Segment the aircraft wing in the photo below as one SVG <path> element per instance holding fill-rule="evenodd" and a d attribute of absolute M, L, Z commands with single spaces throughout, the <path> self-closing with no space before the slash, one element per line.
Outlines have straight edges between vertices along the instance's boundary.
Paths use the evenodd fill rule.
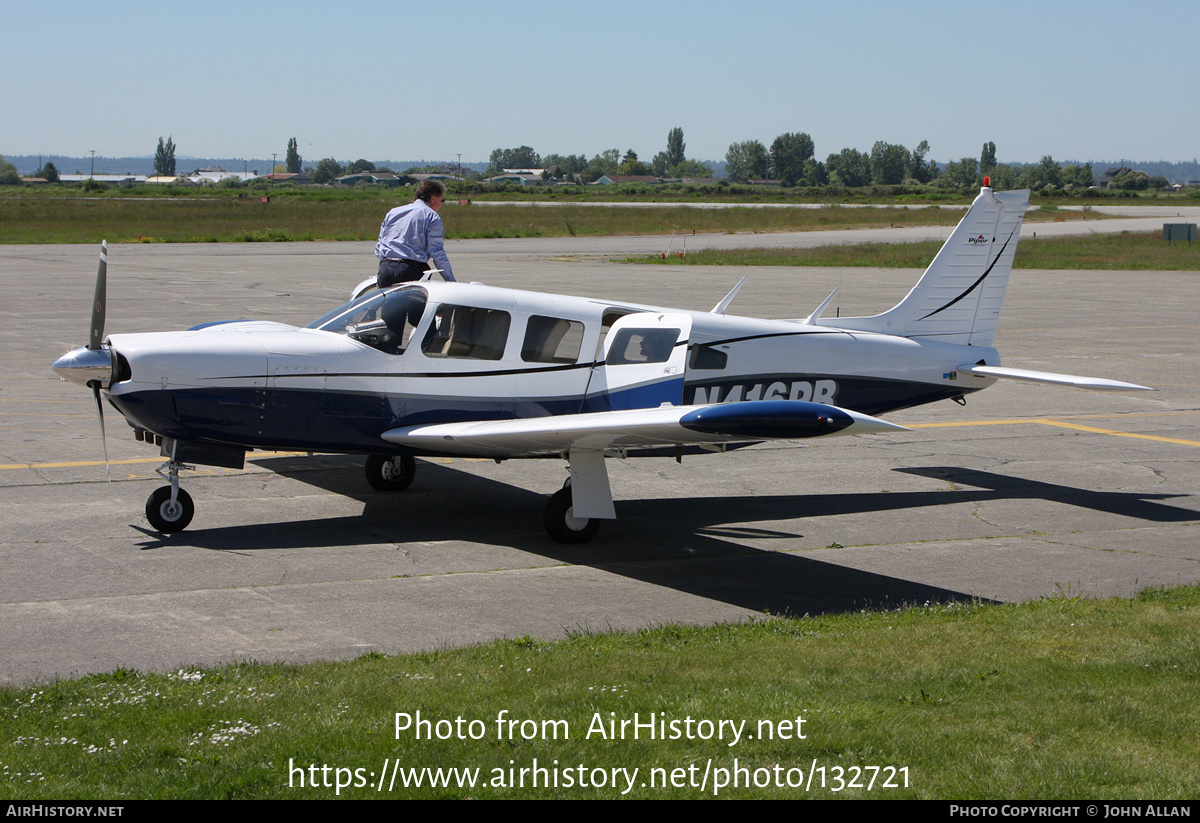
<path fill-rule="evenodd" d="M 661 406 L 657 408 L 622 410 L 508 420 L 459 422 L 400 427 L 383 433 L 383 440 L 420 450 L 494 458 L 543 456 L 566 453 L 574 449 L 587 451 L 805 438 L 908 430 L 903 427 L 868 415 L 829 405 L 789 400 L 768 400 L 694 406 Z"/>
<path fill-rule="evenodd" d="M 995 366 L 968 365 L 959 367 L 958 371 L 973 375 L 1004 379 L 1011 379 L 1057 385 L 1068 385 L 1091 390 L 1114 391 L 1144 390 L 1153 392 L 1151 388 L 1135 384 L 1107 379 Z"/>

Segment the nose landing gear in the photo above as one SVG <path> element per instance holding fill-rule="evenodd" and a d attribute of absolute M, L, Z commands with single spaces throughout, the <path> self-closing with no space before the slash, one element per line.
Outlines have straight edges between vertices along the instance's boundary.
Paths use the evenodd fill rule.
<path fill-rule="evenodd" d="M 147 519 L 152 527 L 163 534 L 170 534 L 182 531 L 189 525 L 194 515 L 195 507 L 190 495 L 179 486 L 178 470 L 194 468 L 173 460 L 165 463 L 155 471 L 159 474 L 165 476 L 171 484 L 158 488 L 148 498 L 145 511 Z"/>

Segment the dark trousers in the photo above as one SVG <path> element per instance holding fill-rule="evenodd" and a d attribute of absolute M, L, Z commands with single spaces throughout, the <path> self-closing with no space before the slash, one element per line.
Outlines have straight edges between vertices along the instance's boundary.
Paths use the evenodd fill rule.
<path fill-rule="evenodd" d="M 418 280 L 423 277 L 428 269 L 427 263 L 407 259 L 395 258 L 381 258 L 377 275 L 377 284 L 380 289 L 399 283 Z"/>

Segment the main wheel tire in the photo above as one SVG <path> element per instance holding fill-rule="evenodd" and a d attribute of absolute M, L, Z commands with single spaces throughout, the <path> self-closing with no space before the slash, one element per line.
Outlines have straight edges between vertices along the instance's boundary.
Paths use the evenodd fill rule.
<path fill-rule="evenodd" d="M 145 511 L 147 519 L 153 528 L 164 534 L 176 533 L 185 529 L 190 523 L 194 515 L 194 504 L 189 494 L 184 489 L 179 489 L 174 507 L 171 503 L 171 485 L 157 488 L 148 498 Z"/>
<path fill-rule="evenodd" d="M 365 472 L 368 483 L 376 490 L 384 492 L 397 492 L 405 489 L 414 481 L 416 469 L 415 459 L 408 455 L 395 456 L 381 455 L 369 455 L 366 462 Z"/>
<path fill-rule="evenodd" d="M 573 503 L 571 486 L 567 485 L 551 496 L 544 510 L 544 525 L 550 536 L 559 543 L 574 544 L 589 542 L 599 529 L 600 521 L 596 519 L 576 518 L 573 514 Z"/>

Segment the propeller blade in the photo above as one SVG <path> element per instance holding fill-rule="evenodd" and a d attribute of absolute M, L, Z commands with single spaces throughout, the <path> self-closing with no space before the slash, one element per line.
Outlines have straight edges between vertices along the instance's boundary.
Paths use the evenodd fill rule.
<path fill-rule="evenodd" d="M 92 389 L 96 404 L 101 433 L 102 443 L 104 452 L 107 478 L 110 483 L 112 482 L 111 471 L 107 449 L 103 407 L 101 396 L 101 385 L 100 381 L 93 380 L 88 384 Z"/>
<path fill-rule="evenodd" d="M 87 348 L 94 351 L 100 350 L 104 335 L 106 294 L 107 242 L 102 240 L 101 252 L 95 288 L 92 312 L 90 336 Z"/>

